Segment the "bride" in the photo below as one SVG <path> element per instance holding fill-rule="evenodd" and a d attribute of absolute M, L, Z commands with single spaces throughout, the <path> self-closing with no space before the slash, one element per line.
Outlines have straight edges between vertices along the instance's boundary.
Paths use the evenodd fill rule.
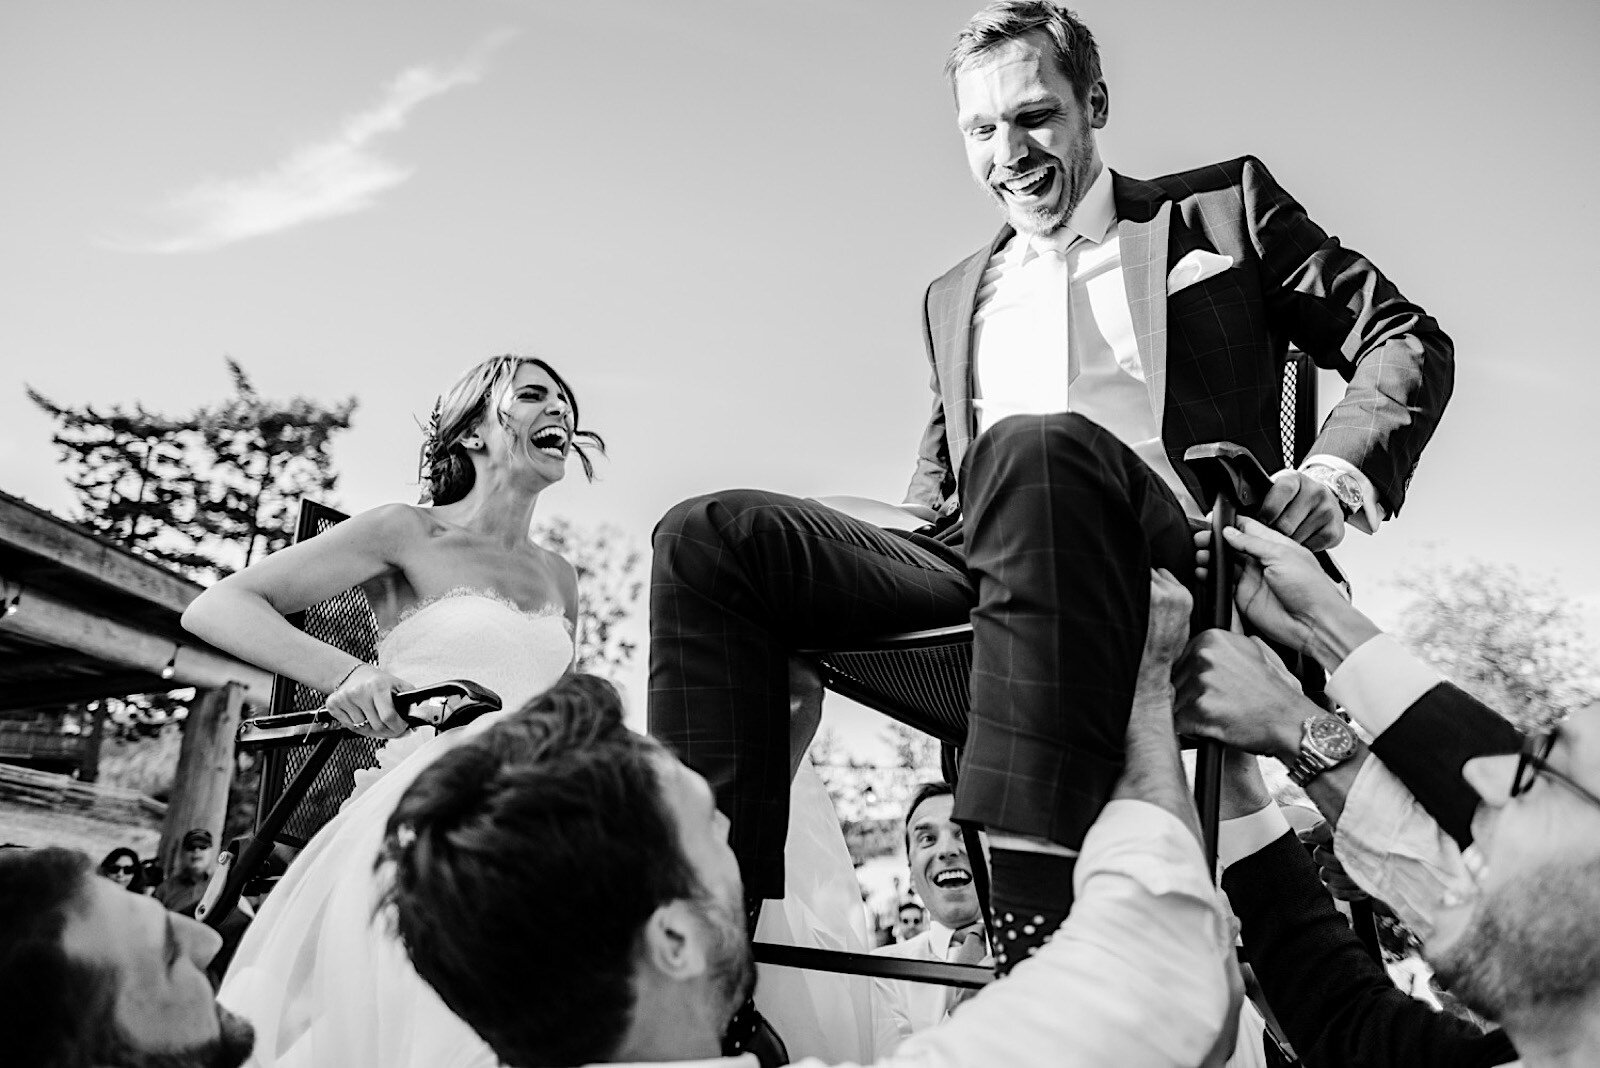
<path fill-rule="evenodd" d="M 592 478 L 588 447 L 604 452 L 602 438 L 579 427 L 577 403 L 563 379 L 542 360 L 508 355 L 478 364 L 441 397 L 423 451 L 424 505 L 385 504 L 219 581 L 191 604 L 182 621 L 196 635 L 240 657 L 328 694 L 327 707 L 342 723 L 365 735 L 395 738 L 407 728 L 390 699 L 395 692 L 458 677 L 479 682 L 502 696 L 504 710 L 441 736 L 425 728 L 385 747 L 382 776 L 372 777 L 296 859 L 242 939 L 218 999 L 256 1025 L 258 1065 L 301 1068 L 335 1064 L 352 1068 L 445 1068 L 497 1064 L 488 1048 L 415 973 L 398 942 L 376 914 L 374 868 L 387 818 L 403 790 L 438 755 L 548 688 L 573 664 L 578 582 L 569 562 L 529 541 L 528 530 L 540 493 L 562 478 L 572 452 Z M 358 584 L 366 591 L 380 630 L 377 665 L 366 664 L 295 629 L 283 616 Z"/>

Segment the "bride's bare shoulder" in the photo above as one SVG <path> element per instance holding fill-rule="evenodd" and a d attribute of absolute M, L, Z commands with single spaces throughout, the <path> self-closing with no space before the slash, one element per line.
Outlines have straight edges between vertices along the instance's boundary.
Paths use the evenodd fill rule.
<path fill-rule="evenodd" d="M 394 551 L 438 535 L 444 525 L 427 508 L 401 503 L 392 503 L 379 506 L 361 513 L 340 525 L 347 536 L 355 536 L 374 545 Z"/>

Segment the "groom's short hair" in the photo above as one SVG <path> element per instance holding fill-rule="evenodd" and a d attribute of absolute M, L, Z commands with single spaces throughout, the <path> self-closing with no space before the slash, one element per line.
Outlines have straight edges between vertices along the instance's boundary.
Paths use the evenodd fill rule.
<path fill-rule="evenodd" d="M 606 1059 L 618 1045 L 631 1017 L 637 940 L 645 921 L 661 904 L 697 896 L 701 888 L 662 800 L 658 767 L 671 756 L 658 743 L 623 726 L 621 700 L 609 682 L 574 673 L 512 715 L 441 756 L 405 791 L 387 826 L 384 862 L 391 871 L 384 902 L 417 972 L 508 1064 L 581 1064 Z"/>
<path fill-rule="evenodd" d="M 1059 70 L 1071 83 L 1080 102 L 1086 99 L 1090 88 L 1103 78 L 1098 47 L 1090 30 L 1072 11 L 1050 0 L 998 0 L 972 16 L 959 33 L 945 63 L 945 71 L 952 84 L 962 67 L 1010 41 L 1037 30 L 1050 40 Z"/>

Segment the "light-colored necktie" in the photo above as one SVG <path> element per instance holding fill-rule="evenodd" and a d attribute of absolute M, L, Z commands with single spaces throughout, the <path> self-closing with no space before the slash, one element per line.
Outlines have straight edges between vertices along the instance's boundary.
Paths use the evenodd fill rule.
<path fill-rule="evenodd" d="M 947 958 L 948 963 L 980 966 L 986 953 L 986 939 L 982 923 L 953 932 Z M 954 1011 L 956 1007 L 976 994 L 978 989 L 959 987 L 950 987 L 947 994 L 946 1015 Z"/>
<path fill-rule="evenodd" d="M 1072 349 L 1070 329 L 1070 302 L 1071 268 L 1069 253 L 1082 236 L 1064 227 L 1050 234 L 1029 238 L 1036 255 L 1053 257 L 1058 265 L 1055 269 L 1058 282 L 1050 288 L 1040 312 L 1047 317 L 1047 329 L 1040 336 L 1059 339 L 1060 349 L 1064 349 L 1067 356 L 1067 380 L 1069 392 L 1080 371 L 1078 354 Z"/>

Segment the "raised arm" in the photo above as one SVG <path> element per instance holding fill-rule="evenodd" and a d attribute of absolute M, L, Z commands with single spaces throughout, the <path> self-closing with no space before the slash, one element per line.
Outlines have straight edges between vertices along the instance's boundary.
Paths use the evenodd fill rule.
<path fill-rule="evenodd" d="M 1242 162 L 1241 186 L 1249 232 L 1269 283 L 1264 294 L 1272 328 L 1311 356 L 1318 365 L 1336 371 L 1349 383 L 1344 395 L 1327 416 L 1309 453 L 1345 460 L 1371 482 L 1385 515 L 1393 516 L 1401 507 L 1411 472 L 1438 423 L 1453 391 L 1454 345 L 1432 317 L 1406 297 L 1369 259 L 1324 231 L 1278 183 L 1259 160 L 1247 157 Z"/>
<path fill-rule="evenodd" d="M 409 540 L 419 534 L 420 520 L 412 508 L 392 504 L 356 516 L 307 541 L 287 547 L 216 583 L 193 601 L 182 616 L 183 627 L 212 644 L 250 662 L 330 695 L 328 707 L 338 719 L 369 734 L 391 736 L 407 729 L 388 696 L 409 683 L 302 632 L 287 621 L 285 616 L 395 569 Z"/>
<path fill-rule="evenodd" d="M 1164 680 L 1188 626 L 1188 594 L 1168 575 L 1153 594 L 1143 699 L 1129 725 L 1125 779 L 1086 838 L 1075 872 L 1076 899 L 1071 914 L 1034 956 L 980 992 L 945 1023 L 914 1034 L 880 1065 L 932 1068 L 1004 1064 L 1013 1068 L 1136 1065 L 1158 1068 L 1209 1064 L 1231 1013 L 1227 966 L 1232 956 L 1230 931 L 1201 853 L 1197 821 L 1186 787 L 1171 722 L 1170 685 Z M 799 1068 L 820 1068 L 814 1060 Z"/>

